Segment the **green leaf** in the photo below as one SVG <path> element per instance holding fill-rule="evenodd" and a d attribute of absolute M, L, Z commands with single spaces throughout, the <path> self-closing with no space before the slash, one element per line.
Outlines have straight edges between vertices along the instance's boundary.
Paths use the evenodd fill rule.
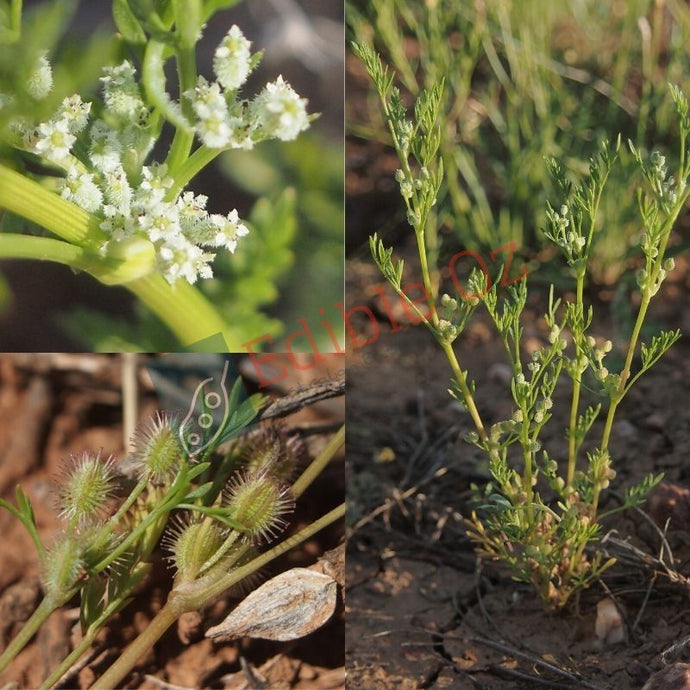
<path fill-rule="evenodd" d="M 213 486 L 213 482 L 208 482 L 198 487 L 186 495 L 183 500 L 186 502 L 194 501 L 197 498 L 201 498 L 205 496 L 211 488 Z"/>
<path fill-rule="evenodd" d="M 117 28 L 124 40 L 132 44 L 141 45 L 146 43 L 147 39 L 146 35 L 139 21 L 133 12 L 129 4 L 128 0 L 113 0 L 113 17 Z"/>
<path fill-rule="evenodd" d="M 215 444 L 216 447 L 231 439 L 252 422 L 266 402 L 265 396 L 258 394 L 254 394 L 244 401 L 234 414 L 232 414 L 225 428 L 219 436 Z"/>
<path fill-rule="evenodd" d="M 654 336 L 649 346 L 644 343 L 641 344 L 641 357 L 643 370 L 647 370 L 660 359 L 663 355 L 681 336 L 680 330 L 672 331 L 663 331 L 659 334 Z"/>
<path fill-rule="evenodd" d="M 238 4 L 242 0 L 206 0 L 203 4 L 203 14 L 204 22 L 208 20 L 213 15 L 220 10 L 231 8 Z"/>

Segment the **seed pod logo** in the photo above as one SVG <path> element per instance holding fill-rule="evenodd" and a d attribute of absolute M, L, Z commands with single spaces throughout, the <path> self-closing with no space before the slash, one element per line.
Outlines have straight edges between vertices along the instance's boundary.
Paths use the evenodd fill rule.
<path fill-rule="evenodd" d="M 213 377 L 206 378 L 198 384 L 187 414 L 181 424 L 179 431 L 181 443 L 190 457 L 201 452 L 214 442 L 225 427 L 230 413 L 226 383 L 228 368 L 228 362 L 226 361 L 219 382 Z M 217 430 L 213 434 L 213 426 L 217 423 Z M 218 421 L 219 413 L 222 413 L 222 420 Z"/>

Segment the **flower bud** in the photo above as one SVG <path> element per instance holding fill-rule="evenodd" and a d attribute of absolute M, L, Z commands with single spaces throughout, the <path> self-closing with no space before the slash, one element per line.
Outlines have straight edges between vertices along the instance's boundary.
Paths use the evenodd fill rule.
<path fill-rule="evenodd" d="M 45 54 L 41 54 L 38 59 L 33 70 L 26 81 L 26 88 L 29 94 L 35 99 L 40 100 L 46 97 L 52 89 L 53 83 L 53 78 L 51 66 Z"/>

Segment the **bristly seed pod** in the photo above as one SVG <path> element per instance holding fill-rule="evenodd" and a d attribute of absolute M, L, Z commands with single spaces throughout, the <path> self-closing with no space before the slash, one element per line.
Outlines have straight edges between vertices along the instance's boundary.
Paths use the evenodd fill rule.
<path fill-rule="evenodd" d="M 145 421 L 136 431 L 132 440 L 134 448 L 132 459 L 139 470 L 140 476 L 145 476 L 153 485 L 162 485 L 172 480 L 178 471 L 182 462 L 184 453 L 179 436 L 179 422 L 176 417 L 165 413 L 157 412 L 154 416 Z"/>
<path fill-rule="evenodd" d="M 274 426 L 263 428 L 248 441 L 242 450 L 242 454 L 245 459 L 244 466 L 249 474 L 258 474 L 264 471 L 269 471 L 276 480 L 287 483 L 291 480 L 296 468 L 305 455 L 304 445 L 297 435 L 287 436 Z"/>
<path fill-rule="evenodd" d="M 179 578 L 184 582 L 191 582 L 200 575 L 203 565 L 213 557 L 223 544 L 227 536 L 227 529 L 218 523 L 211 520 L 207 519 L 199 521 L 178 520 L 164 539 L 166 547 L 172 552 L 171 559 L 178 573 Z"/>
<path fill-rule="evenodd" d="M 46 554 L 41 575 L 41 579 L 47 596 L 55 596 L 59 598 L 68 592 L 76 583 L 84 568 L 84 564 L 79 540 L 72 535 L 63 535 Z"/>
<path fill-rule="evenodd" d="M 73 463 L 72 467 L 67 470 L 66 479 L 62 482 L 59 492 L 61 508 L 60 516 L 67 519 L 72 527 L 83 526 L 96 521 L 103 513 L 104 509 L 112 498 L 116 487 L 113 470 L 113 456 L 109 456 L 106 460 L 101 460 L 100 451 L 96 455 L 86 452 L 77 457 L 71 456 Z"/>
<path fill-rule="evenodd" d="M 281 517 L 294 509 L 294 502 L 289 493 L 289 487 L 279 483 L 265 471 L 251 475 L 239 472 L 232 478 L 224 496 L 224 504 L 229 510 L 231 518 L 239 524 L 253 539 L 268 541 L 272 539 L 286 527 L 288 523 Z"/>

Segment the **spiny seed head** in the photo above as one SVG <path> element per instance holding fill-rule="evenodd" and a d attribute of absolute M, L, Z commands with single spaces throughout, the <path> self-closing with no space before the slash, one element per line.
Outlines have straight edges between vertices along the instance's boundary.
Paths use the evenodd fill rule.
<path fill-rule="evenodd" d="M 231 518 L 242 526 L 243 530 L 253 539 L 270 541 L 287 526 L 287 522 L 281 517 L 294 509 L 294 502 L 289 495 L 289 487 L 281 485 L 265 471 L 254 475 L 239 473 L 231 480 L 225 493 L 224 502 L 230 512 Z"/>
<path fill-rule="evenodd" d="M 71 456 L 72 466 L 68 469 L 66 477 L 63 481 L 59 492 L 61 508 L 60 516 L 66 518 L 72 526 L 84 526 L 96 521 L 102 514 L 113 495 L 116 484 L 113 469 L 113 457 L 109 456 L 106 460 L 101 460 L 101 450 L 96 454 L 85 452 L 79 456 Z"/>
<path fill-rule="evenodd" d="M 227 529 L 218 523 L 208 519 L 197 521 L 181 519 L 176 522 L 164 539 L 165 545 L 171 553 L 171 559 L 181 580 L 186 582 L 193 581 L 200 574 L 202 567 L 221 547 L 227 536 Z"/>
<path fill-rule="evenodd" d="M 287 436 L 275 427 L 265 427 L 250 439 L 242 449 L 242 455 L 244 459 L 244 466 L 249 474 L 259 474 L 263 472 L 269 472 L 278 482 L 288 482 L 292 477 L 296 468 L 301 461 L 305 454 L 304 444 L 297 435 Z"/>
<path fill-rule="evenodd" d="M 78 538 L 85 563 L 92 565 L 99 563 L 114 550 L 122 537 L 114 532 L 112 525 L 105 522 L 101 522 L 78 531 Z"/>
<path fill-rule="evenodd" d="M 44 560 L 41 578 L 46 594 L 59 596 L 72 588 L 83 571 L 84 565 L 80 541 L 72 535 L 63 534 L 59 540 L 48 551 Z"/>
<path fill-rule="evenodd" d="M 134 448 L 133 457 L 134 462 L 139 468 L 141 476 L 147 477 L 150 482 L 156 485 L 162 485 L 172 480 L 178 471 L 183 460 L 184 452 L 181 444 L 179 431 L 180 425 L 178 419 L 174 416 L 159 412 L 152 417 L 145 421 L 136 431 L 132 440 Z"/>

